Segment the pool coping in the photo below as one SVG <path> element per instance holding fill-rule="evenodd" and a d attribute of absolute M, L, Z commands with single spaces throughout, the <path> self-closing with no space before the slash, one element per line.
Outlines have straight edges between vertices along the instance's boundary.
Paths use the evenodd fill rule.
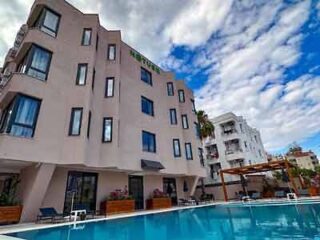
<path fill-rule="evenodd" d="M 0 226 L 0 240 L 5 239 L 11 240 L 4 234 L 9 234 L 28 231 L 46 229 L 60 227 L 69 225 L 75 227 L 78 225 L 94 222 L 106 221 L 124 218 L 155 214 L 171 212 L 175 211 L 191 209 L 220 205 L 232 205 L 241 204 L 241 206 L 254 206 L 255 203 L 257 207 L 258 206 L 262 206 L 261 204 L 265 203 L 269 203 L 269 205 L 275 205 L 280 204 L 280 206 L 286 204 L 290 205 L 299 204 L 306 204 L 306 202 L 300 202 L 308 199 L 309 204 L 315 203 L 317 199 L 320 204 L 320 197 L 302 197 L 298 199 L 290 201 L 286 199 L 265 199 L 255 200 L 247 202 L 237 201 L 231 201 L 227 202 L 223 201 L 217 201 L 210 203 L 202 204 L 198 205 L 180 206 L 165 209 L 151 210 L 146 210 L 123 214 L 111 215 L 99 218 L 91 219 L 82 221 L 57 223 L 53 224 L 52 223 L 48 224 L 26 223 L 19 224 L 15 225 L 4 226 L 2 229 Z M 18 238 L 12 238 L 17 240 Z"/>

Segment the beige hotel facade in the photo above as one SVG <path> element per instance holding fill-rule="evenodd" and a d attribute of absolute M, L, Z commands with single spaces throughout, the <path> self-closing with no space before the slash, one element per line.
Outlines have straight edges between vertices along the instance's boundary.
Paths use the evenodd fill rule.
<path fill-rule="evenodd" d="M 156 188 L 166 192 L 169 184 L 173 203 L 194 193 L 198 180 L 206 176 L 206 171 L 203 165 L 201 143 L 197 135 L 197 124 L 192 91 L 186 87 L 183 81 L 175 80 L 174 75 L 161 69 L 137 51 L 123 42 L 120 31 L 109 31 L 99 24 L 99 16 L 95 14 L 84 14 L 64 0 L 35 0 L 26 23 L 19 31 L 13 48 L 9 50 L 1 70 L 0 95 L 1 124 L 0 147 L 0 192 L 8 190 L 12 176 L 18 175 L 21 181 L 18 188 L 18 197 L 23 207 L 21 222 L 34 220 L 40 207 L 55 207 L 59 212 L 70 211 L 72 195 L 75 191 L 75 202 L 85 204 L 92 210 L 99 209 L 100 202 L 106 199 L 110 192 L 128 187 L 131 194 L 135 197 L 137 210 L 145 208 L 145 201 Z"/>

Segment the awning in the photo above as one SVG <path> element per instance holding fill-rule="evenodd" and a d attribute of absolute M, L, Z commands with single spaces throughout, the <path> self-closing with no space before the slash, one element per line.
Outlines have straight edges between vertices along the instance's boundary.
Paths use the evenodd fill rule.
<path fill-rule="evenodd" d="M 141 163 L 141 168 L 147 170 L 159 170 L 164 169 L 164 167 L 160 162 L 148 160 L 143 160 L 142 158 Z"/>

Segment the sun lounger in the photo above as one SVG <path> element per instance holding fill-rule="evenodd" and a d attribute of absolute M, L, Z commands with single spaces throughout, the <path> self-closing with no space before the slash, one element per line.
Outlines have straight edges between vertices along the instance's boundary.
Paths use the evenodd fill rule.
<path fill-rule="evenodd" d="M 73 210 L 84 210 L 86 211 L 85 218 L 88 219 L 94 219 L 98 214 L 99 216 L 99 211 L 97 210 L 92 210 L 87 206 L 89 205 L 83 204 L 75 204 Z"/>
<path fill-rule="evenodd" d="M 277 198 L 285 198 L 286 196 L 285 192 L 281 190 L 282 191 L 275 191 L 274 197 L 275 196 Z"/>
<path fill-rule="evenodd" d="M 298 192 L 299 196 L 307 197 L 310 196 L 309 190 L 307 189 L 299 189 Z"/>
<path fill-rule="evenodd" d="M 255 200 L 257 199 L 261 199 L 261 193 L 259 192 L 256 192 L 252 193 L 252 194 L 251 198 Z"/>
<path fill-rule="evenodd" d="M 52 223 L 68 220 L 68 216 L 66 216 L 63 214 L 62 213 L 58 213 L 55 208 L 49 207 L 51 208 L 40 208 L 40 215 L 37 216 L 37 222 L 39 222 L 47 220 L 51 220 Z"/>
<path fill-rule="evenodd" d="M 180 198 L 179 201 L 179 205 L 182 206 L 189 206 L 196 205 L 196 201 L 192 199 L 188 199 L 188 200 Z"/>

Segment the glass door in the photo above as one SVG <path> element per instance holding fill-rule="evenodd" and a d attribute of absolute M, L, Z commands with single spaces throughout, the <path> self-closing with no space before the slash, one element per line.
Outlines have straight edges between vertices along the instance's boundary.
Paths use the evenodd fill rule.
<path fill-rule="evenodd" d="M 79 205 L 83 206 L 88 210 L 96 210 L 96 201 L 97 179 L 97 173 L 81 172 L 71 171 L 68 175 L 67 185 L 66 190 L 65 197 L 64 210 L 65 214 L 71 212 L 72 202 L 73 200 L 73 207 Z"/>
<path fill-rule="evenodd" d="M 141 176 L 129 176 L 129 194 L 132 195 L 135 200 L 135 207 L 137 210 L 142 209 L 144 209 L 144 194 L 143 181 L 143 177 Z"/>
<path fill-rule="evenodd" d="M 163 192 L 167 194 L 168 194 L 172 201 L 173 206 L 174 205 L 177 205 L 177 194 L 176 183 L 176 179 L 174 178 L 163 178 Z"/>

